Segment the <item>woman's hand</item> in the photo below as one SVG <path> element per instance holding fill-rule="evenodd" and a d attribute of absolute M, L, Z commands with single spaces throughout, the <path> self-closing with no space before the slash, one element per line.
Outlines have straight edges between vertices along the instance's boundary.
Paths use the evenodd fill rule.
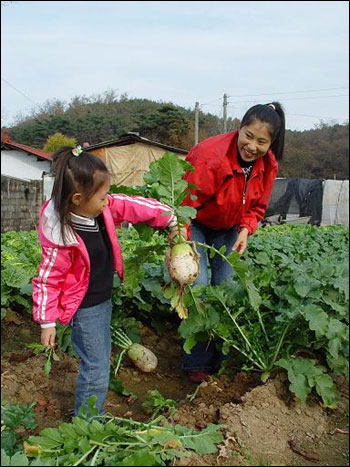
<path fill-rule="evenodd" d="M 56 329 L 55 327 L 51 327 L 49 328 L 42 328 L 41 333 L 41 343 L 45 346 L 54 346 L 55 344 Z"/>
<path fill-rule="evenodd" d="M 242 255 L 247 247 L 248 240 L 248 236 L 249 232 L 247 228 L 244 228 L 239 232 L 238 237 L 234 245 L 233 246 L 233 250 L 237 251 L 240 255 Z"/>

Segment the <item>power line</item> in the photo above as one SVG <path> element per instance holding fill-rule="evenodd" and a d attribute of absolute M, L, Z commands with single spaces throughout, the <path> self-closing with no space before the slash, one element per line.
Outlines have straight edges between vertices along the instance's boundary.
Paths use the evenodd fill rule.
<path fill-rule="evenodd" d="M 320 116 L 312 115 L 298 114 L 286 112 L 287 115 L 300 116 L 313 118 L 317 118 L 331 120 L 331 119 L 340 120 L 344 118 L 345 121 L 345 119 L 344 117 L 340 118 L 341 117 L 330 117 Z"/>
<path fill-rule="evenodd" d="M 3 81 L 12 88 L 24 97 L 33 104 L 35 105 L 39 105 L 37 103 L 33 101 L 27 96 L 19 90 L 4 78 L 2 76 L 1 79 Z"/>
<path fill-rule="evenodd" d="M 320 92 L 327 91 L 340 90 L 349 89 L 349 87 L 340 87 L 336 88 L 332 88 L 314 89 L 310 90 L 290 91 L 286 91 L 280 92 L 268 93 L 252 95 L 237 95 L 233 96 L 229 95 L 228 97 L 256 97 L 273 95 L 280 94 L 290 94 L 294 93 L 313 92 Z"/>
<path fill-rule="evenodd" d="M 290 100 L 298 100 L 317 99 L 327 98 L 342 97 L 349 97 L 349 95 L 331 95 L 329 96 L 311 96 L 303 97 L 287 98 L 283 99 L 283 101 Z M 254 103 L 257 101 L 255 100 L 248 100 L 246 101 L 237 101 L 231 102 L 235 104 L 238 103 Z"/>
<path fill-rule="evenodd" d="M 218 98 L 214 100 L 207 103 L 200 104 L 201 108 L 203 106 L 209 105 L 215 103 L 220 100 L 222 100 L 222 97 Z"/>

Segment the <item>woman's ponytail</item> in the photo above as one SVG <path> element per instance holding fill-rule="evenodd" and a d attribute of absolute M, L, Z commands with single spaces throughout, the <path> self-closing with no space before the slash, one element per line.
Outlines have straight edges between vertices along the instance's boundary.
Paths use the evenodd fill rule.
<path fill-rule="evenodd" d="M 271 106 L 277 114 L 279 118 L 280 123 L 279 128 L 275 135 L 272 143 L 271 148 L 275 156 L 277 161 L 281 161 L 283 157 L 284 148 L 285 132 L 285 115 L 282 107 L 279 102 L 273 102 L 267 106 Z"/>

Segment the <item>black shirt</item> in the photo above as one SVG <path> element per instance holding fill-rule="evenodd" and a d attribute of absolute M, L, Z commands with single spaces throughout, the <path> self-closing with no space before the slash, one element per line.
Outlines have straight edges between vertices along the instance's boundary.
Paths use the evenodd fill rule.
<path fill-rule="evenodd" d="M 72 221 L 74 229 L 84 242 L 88 252 L 90 260 L 90 277 L 88 289 L 79 308 L 87 308 L 103 302 L 111 298 L 112 292 L 114 272 L 114 265 L 112 249 L 102 214 L 95 218 L 87 218 L 71 213 Z"/>
<path fill-rule="evenodd" d="M 243 160 L 237 146 L 237 159 L 239 164 L 244 172 L 246 176 L 247 181 L 249 177 L 255 161 L 249 162 Z"/>

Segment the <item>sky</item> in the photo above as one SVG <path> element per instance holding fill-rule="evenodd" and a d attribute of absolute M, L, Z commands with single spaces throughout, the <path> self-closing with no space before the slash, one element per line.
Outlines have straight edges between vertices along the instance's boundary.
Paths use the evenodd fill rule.
<path fill-rule="evenodd" d="M 349 117 L 349 2 L 345 1 L 195 1 L 88 1 L 15 1 L 1 3 L 1 89 L 2 101 L 1 118 L 2 126 L 13 126 L 17 115 L 27 115 L 49 100 L 59 99 L 67 103 L 75 96 L 92 96 L 113 89 L 120 95 L 125 94 L 130 98 L 144 98 L 156 101 L 169 102 L 192 110 L 198 101 L 202 112 L 223 116 L 223 95 L 228 94 L 227 116 L 241 119 L 248 108 L 258 103 L 280 102 L 285 109 L 287 129 L 301 131 L 311 129 L 321 122 L 345 124 Z"/>

